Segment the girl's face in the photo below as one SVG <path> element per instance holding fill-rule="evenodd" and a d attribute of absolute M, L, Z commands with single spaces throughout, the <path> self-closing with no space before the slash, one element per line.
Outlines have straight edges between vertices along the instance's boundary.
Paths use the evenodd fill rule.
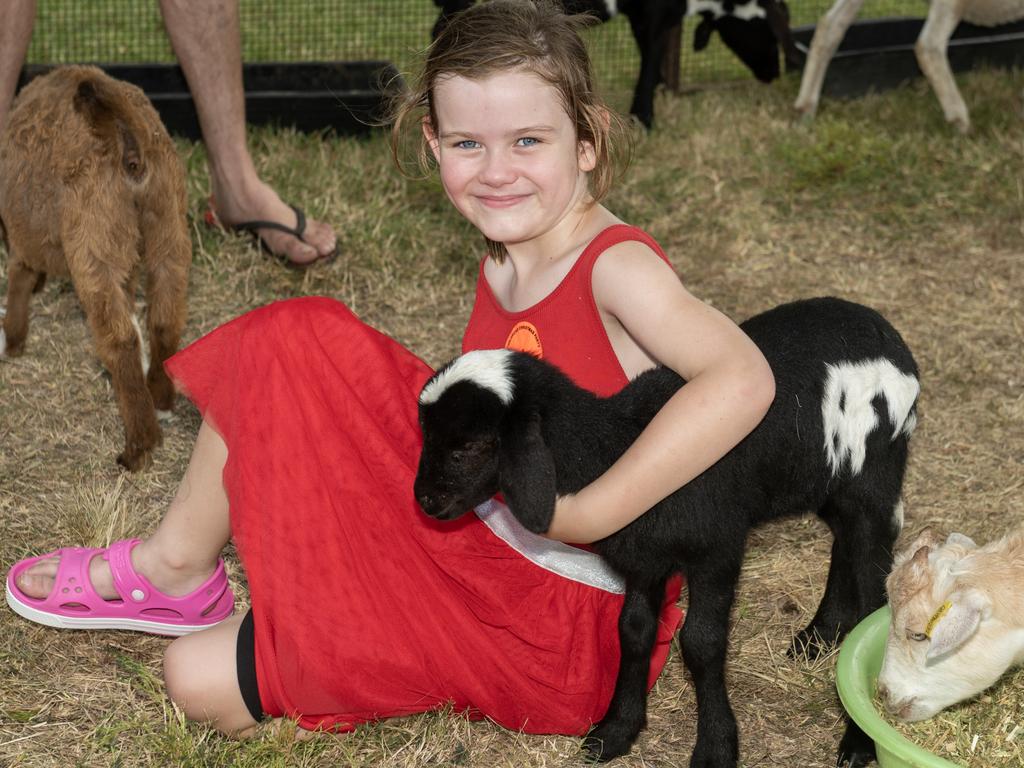
<path fill-rule="evenodd" d="M 510 247 L 535 240 L 564 226 L 573 228 L 585 209 L 582 204 L 587 200 L 587 173 L 594 168 L 594 153 L 590 144 L 578 142 L 574 125 L 566 112 L 557 90 L 531 71 L 515 70 L 476 80 L 454 75 L 437 80 L 433 92 L 437 126 L 424 122 L 424 132 L 438 162 L 442 184 L 455 207 L 488 238 Z"/>

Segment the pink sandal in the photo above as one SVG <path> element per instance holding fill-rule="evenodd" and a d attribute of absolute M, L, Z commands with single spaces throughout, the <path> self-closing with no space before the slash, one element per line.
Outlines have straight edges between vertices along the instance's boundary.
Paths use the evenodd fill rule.
<path fill-rule="evenodd" d="M 20 561 L 11 568 L 6 579 L 6 600 L 12 610 L 24 618 L 51 627 L 81 629 L 117 629 L 142 631 L 162 635 L 178 636 L 210 627 L 229 617 L 233 613 L 234 597 L 228 583 L 223 561 L 219 560 L 214 573 L 192 593 L 179 597 L 168 596 L 157 590 L 133 568 L 129 554 L 140 539 L 116 541 L 107 548 L 64 548 L 48 554 Z M 43 558 L 60 557 L 54 588 L 45 599 L 32 598 L 18 589 L 16 578 Z M 122 598 L 115 600 L 105 600 L 96 593 L 89 577 L 89 564 L 94 556 L 101 556 L 109 562 L 116 590 Z"/>

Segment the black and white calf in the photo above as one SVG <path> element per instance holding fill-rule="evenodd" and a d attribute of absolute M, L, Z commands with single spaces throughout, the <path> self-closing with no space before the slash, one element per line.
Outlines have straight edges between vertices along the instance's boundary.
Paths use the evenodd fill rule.
<path fill-rule="evenodd" d="M 641 64 L 630 112 L 648 128 L 652 127 L 654 112 L 654 91 L 662 79 L 661 68 L 668 44 L 670 31 L 686 17 L 701 17 L 694 33 L 694 50 L 701 51 L 707 46 L 713 33 L 717 31 L 723 42 L 751 71 L 758 80 L 768 83 L 779 77 L 779 46 L 783 51 L 789 68 L 799 67 L 802 61 L 790 34 L 788 8 L 783 0 L 615 0 L 559 0 L 568 14 L 590 14 L 604 23 L 620 13 L 627 16 L 640 53 Z M 435 39 L 450 16 L 473 5 L 476 0 L 433 0 L 441 10 L 433 29 Z"/>
<path fill-rule="evenodd" d="M 606 715 L 583 743 L 588 751 L 603 761 L 628 752 L 646 721 L 646 679 L 665 583 L 674 572 L 686 572 L 690 602 L 681 638 L 684 660 L 693 677 L 698 706 L 697 740 L 690 766 L 734 766 L 738 758 L 738 734 L 724 684 L 728 622 L 748 531 L 771 518 L 814 511 L 830 526 L 834 539 L 825 593 L 813 619 L 795 638 L 791 652 L 814 652 L 834 642 L 885 601 L 884 579 L 892 563 L 891 547 L 902 525 L 901 490 L 919 389 L 917 365 L 897 331 L 877 311 L 832 297 L 786 304 L 745 321 L 741 326 L 761 349 L 776 376 L 776 398 L 761 424 L 719 462 L 626 527 L 593 547 L 624 578 L 626 595 L 618 628 L 622 654 L 615 691 Z M 683 381 L 669 369 L 657 368 L 640 375 L 615 396 L 603 399 L 579 388 L 553 366 L 520 352 L 494 350 L 465 353 L 443 368 L 422 388 L 419 403 L 424 442 L 414 492 L 425 513 L 439 519 L 454 519 L 501 491 L 514 517 L 528 530 L 541 533 L 549 528 L 556 496 L 576 492 L 604 472 L 626 449 Z M 840 758 L 861 766 L 873 757 L 873 743 L 851 724 L 840 746 Z"/>

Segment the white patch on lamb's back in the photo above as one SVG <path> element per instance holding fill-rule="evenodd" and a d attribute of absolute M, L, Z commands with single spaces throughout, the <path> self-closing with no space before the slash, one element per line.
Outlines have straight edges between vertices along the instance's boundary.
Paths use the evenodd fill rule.
<path fill-rule="evenodd" d="M 6 341 L 5 334 L 2 328 L 0 328 L 0 357 L 5 353 L 6 345 Z"/>
<path fill-rule="evenodd" d="M 880 358 L 861 362 L 827 365 L 822 409 L 826 457 L 835 475 L 848 459 L 852 474 L 860 473 L 865 458 L 867 436 L 877 427 L 878 419 L 872 401 L 880 395 L 886 401 L 893 439 L 901 433 L 911 435 L 917 421 L 911 410 L 919 393 L 919 383 L 916 377 L 903 373 L 889 360 Z"/>
<path fill-rule="evenodd" d="M 474 350 L 461 355 L 424 387 L 419 399 L 420 404 L 426 405 L 436 402 L 450 386 L 461 381 L 467 381 L 494 392 L 505 405 L 512 400 L 513 384 L 509 370 L 509 363 L 512 351 L 508 349 L 496 349 L 494 350 Z"/>

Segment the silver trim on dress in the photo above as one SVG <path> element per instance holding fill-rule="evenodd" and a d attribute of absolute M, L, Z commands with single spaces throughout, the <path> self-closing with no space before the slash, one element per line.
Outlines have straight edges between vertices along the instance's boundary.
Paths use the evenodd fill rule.
<path fill-rule="evenodd" d="M 491 498 L 473 510 L 492 532 L 520 554 L 538 566 L 565 578 L 616 594 L 624 593 L 624 580 L 597 554 L 557 541 L 545 538 L 527 530 L 515 519 L 507 505 Z"/>

